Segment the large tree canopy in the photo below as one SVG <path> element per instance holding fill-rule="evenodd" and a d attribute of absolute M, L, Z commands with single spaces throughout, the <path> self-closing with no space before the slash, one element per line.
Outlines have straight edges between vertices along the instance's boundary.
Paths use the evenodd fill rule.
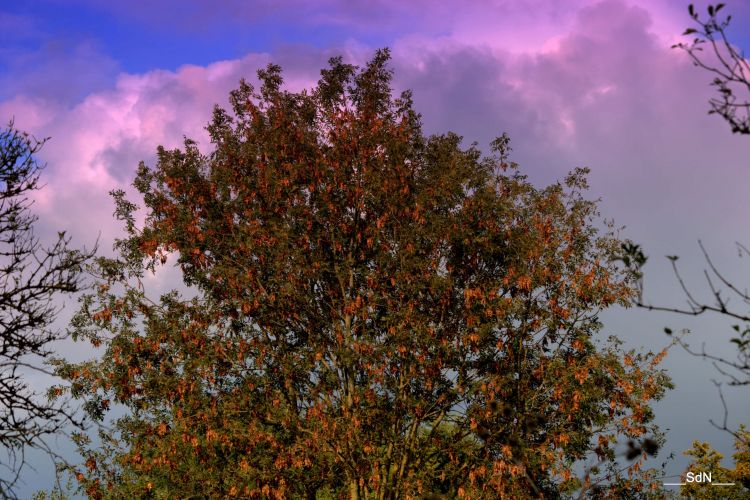
<path fill-rule="evenodd" d="M 180 150 L 159 149 L 156 167 L 140 166 L 135 184 L 147 208 L 144 224 L 136 223 L 136 206 L 116 192 L 117 213 L 129 235 L 117 243 L 119 259 L 99 259 L 97 292 L 86 298 L 74 322 L 75 334 L 107 349 L 103 358 L 80 364 L 59 363 L 58 370 L 94 417 L 102 419 L 114 402 L 128 410 L 102 436 L 102 448 L 92 448 L 84 435 L 79 442 L 86 464 L 74 472 L 89 495 L 309 498 L 408 498 L 438 494 L 475 498 L 555 496 L 597 488 L 609 493 L 642 491 L 649 481 L 638 472 L 647 452 L 653 452 L 650 401 L 659 398 L 670 382 L 656 366 L 662 355 L 623 353 L 617 342 L 598 342 L 599 311 L 613 304 L 629 304 L 634 288 L 610 259 L 619 242 L 596 232 L 596 204 L 583 198 L 585 170 L 576 171 L 563 182 L 538 190 L 508 160 L 508 139 L 503 135 L 492 144 L 494 156 L 486 157 L 453 134 L 424 137 L 408 91 L 393 99 L 387 51 L 380 51 L 362 70 L 333 58 L 314 91 L 283 91 L 280 68 L 272 65 L 259 72 L 259 91 L 244 82 L 231 95 L 232 113 L 216 107 L 209 128 L 213 149 L 207 156 L 189 139 Z M 152 301 L 143 289 L 141 277 L 174 259 L 196 297 L 187 300 L 175 292 Z M 618 465 L 619 444 L 630 438 L 628 475 Z M 598 465 L 579 475 L 585 460 Z"/>

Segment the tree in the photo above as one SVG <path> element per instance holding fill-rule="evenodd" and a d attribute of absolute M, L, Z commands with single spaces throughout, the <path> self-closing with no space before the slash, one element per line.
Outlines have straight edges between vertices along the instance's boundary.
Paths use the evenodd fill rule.
<path fill-rule="evenodd" d="M 722 98 L 710 100 L 711 113 L 717 113 L 730 124 L 734 133 L 750 134 L 750 81 L 750 66 L 741 49 L 731 43 L 726 31 L 731 21 L 731 15 L 720 20 L 719 13 L 725 5 L 720 3 L 707 6 L 708 20 L 701 20 L 693 5 L 689 5 L 688 12 L 699 28 L 688 28 L 682 35 L 695 35 L 691 43 L 681 43 L 672 47 L 682 49 L 689 55 L 695 65 L 715 75 L 712 85 L 716 87 Z M 704 272 L 713 301 L 709 302 L 697 299 L 692 291 L 687 288 L 677 267 L 678 256 L 668 256 L 675 275 L 687 299 L 687 308 L 655 306 L 643 302 L 641 292 L 637 304 L 648 309 L 675 312 L 680 314 L 697 315 L 712 312 L 746 323 L 750 322 L 750 313 L 730 306 L 730 297 L 736 298 L 744 304 L 750 304 L 750 294 L 742 287 L 733 282 L 717 268 L 700 240 L 699 245 L 706 261 L 707 268 Z M 711 360 L 722 374 L 727 377 L 732 385 L 750 385 L 750 327 L 736 323 L 733 328 L 737 336 L 729 340 L 737 346 L 737 355 L 735 359 L 730 359 L 692 350 L 680 337 L 677 341 L 690 353 Z M 646 263 L 646 257 L 638 245 L 628 244 L 623 246 L 623 255 L 628 258 L 627 264 L 637 279 L 642 278 L 641 268 Z M 709 63 L 701 53 L 708 43 L 714 60 Z M 736 243 L 740 257 L 750 254 L 746 246 Z M 738 92 L 746 94 L 743 99 L 737 97 Z"/>
<path fill-rule="evenodd" d="M 711 85 L 717 89 L 719 97 L 710 99 L 710 114 L 718 114 L 730 125 L 733 133 L 750 134 L 750 64 L 741 49 L 731 43 L 727 35 L 727 29 L 731 20 L 731 16 L 721 19 L 717 16 L 725 4 L 720 4 L 707 6 L 708 20 L 701 20 L 693 5 L 689 4 L 688 11 L 698 28 L 690 27 L 682 34 L 695 36 L 690 43 L 679 43 L 672 47 L 682 49 L 689 55 L 695 65 L 711 73 L 714 77 Z M 702 52 L 708 43 L 710 54 L 707 59 Z"/>
<path fill-rule="evenodd" d="M 684 453 L 695 458 L 685 472 L 711 472 L 712 484 L 692 482 L 681 487 L 681 495 L 686 498 L 737 500 L 748 498 L 750 494 L 750 433 L 743 428 L 740 428 L 735 444 L 736 452 L 733 456 L 735 463 L 735 469 L 727 469 L 721 465 L 722 455 L 711 448 L 708 443 L 694 442 L 692 449 Z M 726 486 L 717 487 L 714 483 L 722 483 Z"/>
<path fill-rule="evenodd" d="M 637 306 L 649 310 L 696 316 L 712 312 L 739 322 L 731 327 L 734 332 L 729 341 L 736 345 L 736 357 L 720 356 L 706 351 L 705 346 L 700 350 L 693 349 L 685 340 L 687 331 L 674 337 L 674 341 L 692 355 L 709 360 L 730 385 L 739 386 L 750 385 L 750 315 L 744 307 L 730 306 L 732 298 L 744 305 L 750 304 L 750 292 L 727 277 L 715 264 L 700 240 L 699 245 L 706 263 L 704 274 L 711 301 L 700 299 L 685 283 L 678 267 L 679 255 L 667 256 L 676 279 L 685 295 L 686 307 L 654 305 L 644 299 L 643 268 L 648 259 L 640 245 L 629 242 L 622 243 L 619 258 L 637 282 L 638 293 L 635 302 Z M 710 99 L 710 114 L 719 114 L 731 127 L 733 133 L 750 134 L 750 66 L 741 49 L 732 44 L 727 34 L 731 16 L 721 19 L 717 16 L 725 4 L 707 6 L 708 20 L 701 20 L 693 5 L 689 5 L 688 12 L 699 28 L 687 28 L 683 35 L 695 35 L 691 43 L 679 43 L 672 47 L 685 50 L 695 65 L 715 75 L 711 86 L 715 86 L 721 97 Z M 709 444 L 696 442 L 693 449 L 685 453 L 696 457 L 696 465 L 714 467 L 724 475 L 730 473 L 718 466 L 722 456 L 709 448 Z M 710 421 L 715 427 L 733 434 L 739 450 L 746 450 L 750 443 L 748 433 L 742 429 L 736 431 L 728 427 L 728 410 L 720 383 L 716 382 L 724 412 L 723 422 Z M 743 498 L 747 495 L 746 486 L 740 489 L 713 491 L 717 498 Z M 706 490 L 689 485 L 682 493 L 708 498 Z M 737 242 L 739 256 L 750 255 L 750 249 Z M 709 62 L 702 52 L 707 44 L 710 48 Z M 675 332 L 666 326 L 663 331 L 671 337 Z M 738 462 L 736 472 L 747 467 Z M 745 94 L 745 98 L 738 98 L 738 94 Z"/>
<path fill-rule="evenodd" d="M 34 225 L 38 218 L 31 213 L 30 193 L 39 188 L 40 165 L 35 158 L 46 140 L 39 141 L 15 129 L 12 120 L 7 128 L 0 130 L 0 330 L 2 334 L 0 342 L 0 445 L 7 451 L 9 458 L 6 471 L 9 475 L 0 476 L 0 496 L 10 496 L 25 462 L 24 453 L 27 447 L 49 450 L 43 438 L 59 433 L 67 424 L 76 422 L 65 406 L 41 399 L 31 389 L 25 379 L 24 372 L 31 370 L 51 374 L 39 362 L 50 355 L 51 343 L 61 338 L 62 334 L 51 327 L 59 308 L 54 301 L 58 296 L 77 292 L 81 286 L 82 266 L 92 253 L 69 249 L 70 238 L 61 232 L 52 247 L 43 247 L 34 233 Z"/>
<path fill-rule="evenodd" d="M 703 254 L 707 267 L 704 271 L 705 280 L 713 301 L 706 301 L 696 298 L 696 294 L 686 285 L 678 266 L 679 255 L 668 256 L 675 277 L 685 295 L 686 307 L 654 305 L 644 299 L 643 292 L 643 266 L 647 263 L 647 258 L 640 246 L 632 243 L 623 243 L 621 258 L 632 274 L 638 281 L 638 297 L 635 302 L 637 306 L 648 310 L 674 313 L 691 316 L 697 316 L 707 313 L 715 313 L 747 324 L 734 324 L 732 328 L 736 336 L 728 340 L 737 347 L 736 358 L 731 358 L 714 355 L 704 349 L 696 352 L 684 339 L 684 333 L 675 337 L 675 343 L 679 344 L 690 354 L 710 360 L 719 372 L 728 380 L 729 385 L 750 385 L 750 326 L 746 326 L 750 319 L 750 314 L 740 308 L 730 307 L 731 298 L 739 299 L 744 304 L 750 303 L 750 294 L 731 281 L 716 265 L 704 247 L 703 243 L 699 241 L 699 246 Z M 737 243 L 739 255 L 750 255 L 750 251 L 745 246 Z M 667 327 L 664 331 L 669 335 L 673 335 L 673 330 Z"/>
<path fill-rule="evenodd" d="M 645 301 L 643 294 L 642 269 L 648 259 L 640 246 L 628 241 L 622 245 L 621 258 L 638 282 L 639 293 L 636 302 L 637 306 L 651 310 L 696 316 L 708 313 L 714 313 L 739 321 L 733 327 L 734 335 L 728 340 L 737 346 L 736 358 L 724 357 L 715 355 L 703 349 L 699 351 L 692 349 L 681 334 L 674 340 L 691 354 L 710 360 L 731 385 L 749 385 L 750 379 L 750 313 L 742 307 L 750 303 L 750 295 L 744 287 L 735 283 L 717 267 L 702 243 L 698 242 L 706 263 L 704 274 L 711 301 L 698 298 L 695 292 L 686 286 L 678 267 L 678 255 L 667 256 L 671 264 L 675 277 L 686 297 L 686 307 L 655 305 Z M 711 113 L 719 114 L 731 125 L 733 133 L 750 134 L 750 95 L 742 99 L 738 98 L 738 92 L 748 93 L 750 89 L 750 66 L 742 51 L 731 43 L 726 32 L 732 16 L 721 19 L 717 17 L 725 4 L 707 6 L 708 20 L 701 20 L 692 3 L 688 8 L 688 12 L 699 28 L 689 28 L 682 34 L 696 36 L 690 44 L 682 43 L 672 46 L 686 51 L 696 65 L 716 75 L 712 84 L 719 92 L 722 98 L 710 100 Z M 750 255 L 748 248 L 737 242 L 737 249 L 740 257 Z M 702 52 L 706 45 L 710 45 L 713 62 L 708 62 Z M 742 306 L 729 305 L 732 299 L 738 300 Z M 673 333 L 671 328 L 664 328 L 667 335 Z M 726 425 L 716 425 L 727 430 Z"/>
<path fill-rule="evenodd" d="M 159 149 L 156 168 L 140 165 L 135 183 L 147 209 L 143 225 L 136 224 L 136 206 L 120 191 L 112 193 L 128 236 L 117 242 L 117 259 L 98 258 L 96 292 L 86 296 L 73 323 L 74 335 L 106 349 L 104 357 L 75 365 L 58 359 L 57 369 L 73 396 L 84 400 L 91 417 L 102 421 L 115 403 L 128 411 L 100 432 L 102 447 L 92 446 L 89 435 L 77 436 L 84 464 L 71 470 L 89 496 L 163 496 L 384 499 L 438 495 L 478 498 L 557 497 L 596 488 L 601 494 L 625 491 L 645 495 L 654 477 L 641 469 L 646 456 L 658 448 L 649 402 L 661 397 L 670 380 L 656 366 L 664 354 L 623 353 L 617 341 L 600 342 L 598 312 L 613 304 L 628 305 L 634 285 L 611 260 L 618 241 L 595 230 L 596 204 L 583 198 L 586 170 L 576 170 L 564 182 L 536 190 L 508 159 L 509 141 L 505 135 L 492 142 L 494 156 L 484 157 L 474 145 L 463 150 L 455 133 L 425 138 L 408 91 L 393 99 L 387 50 L 382 50 L 361 70 L 334 57 L 314 90 L 294 93 L 283 90 L 280 68 L 272 64 L 259 72 L 259 91 L 244 81 L 230 95 L 233 114 L 217 107 L 208 128 L 214 150 L 206 156 L 191 139 L 180 149 Z M 175 291 L 151 300 L 142 285 L 145 272 L 155 272 L 173 258 L 196 296 L 186 299 Z M 595 461 L 582 478 L 575 472 Z M 629 464 L 618 463 L 621 450 Z"/>

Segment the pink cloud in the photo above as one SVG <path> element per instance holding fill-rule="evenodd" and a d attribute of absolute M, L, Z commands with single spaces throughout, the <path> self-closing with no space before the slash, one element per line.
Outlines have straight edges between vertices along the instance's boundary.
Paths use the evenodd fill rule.
<path fill-rule="evenodd" d="M 74 42 L 59 39 L 43 41 L 40 35 L 35 34 L 39 44 L 36 50 L 17 49 L 9 48 L 0 52 L 0 62 L 7 67 L 0 74 L 0 99 L 6 99 L 18 95 L 27 95 L 54 101 L 78 101 L 90 93 L 107 88 L 119 71 L 118 63 L 102 52 L 97 43 L 89 40 Z"/>
<path fill-rule="evenodd" d="M 736 142 L 718 123 L 703 116 L 708 89 L 680 52 L 669 49 L 664 33 L 657 33 L 657 26 L 671 26 L 675 21 L 663 19 L 674 9 L 665 3 L 649 4 L 616 0 L 597 2 L 578 0 L 561 8 L 560 3 L 512 1 L 481 2 L 448 14 L 454 6 L 439 2 L 414 21 L 416 31 L 421 24 L 445 31 L 443 37 L 409 34 L 394 42 L 394 64 L 398 88 L 414 88 L 417 107 L 423 113 L 428 131 L 456 130 L 484 144 L 505 130 L 511 133 L 519 159 L 527 159 L 532 175 L 547 183 L 578 164 L 589 164 L 609 203 L 628 214 L 626 189 L 649 195 L 639 208 L 653 210 L 666 198 L 671 208 L 679 205 L 680 192 L 695 192 L 693 181 L 702 171 L 696 160 L 714 155 L 687 150 L 699 143 L 722 145 L 718 152 L 735 150 Z M 241 59 L 217 62 L 205 67 L 185 66 L 173 72 L 158 70 L 139 75 L 120 74 L 110 89 L 92 93 L 70 108 L 33 87 L 0 105 L 0 113 L 17 116 L 17 125 L 52 139 L 43 153 L 50 166 L 45 175 L 49 188 L 39 197 L 38 208 L 51 217 L 50 226 L 78 225 L 90 235 L 96 227 L 112 227 L 110 203 L 106 194 L 111 188 L 127 186 L 139 160 L 152 161 L 156 145 L 179 146 L 183 136 L 195 138 L 208 147 L 204 128 L 214 104 L 225 104 L 227 93 L 242 76 L 250 77 L 271 59 L 281 63 L 293 88 L 309 87 L 316 81 L 319 69 L 335 51 L 288 45 L 273 55 L 251 54 Z M 347 8 L 340 11 L 356 20 L 376 8 L 395 14 L 419 5 L 372 1 L 368 7 Z M 342 50 L 349 59 L 362 64 L 372 51 L 354 40 Z M 527 29 L 532 41 L 513 45 L 514 36 Z M 91 206 L 108 207 L 92 215 Z M 670 180 L 666 188 L 653 187 Z M 336 11 L 337 2 L 325 4 Z M 686 148 L 684 136 L 693 137 Z M 727 158 L 724 165 L 737 165 Z"/>
<path fill-rule="evenodd" d="M 168 148 L 179 147 L 185 137 L 194 138 L 206 149 L 209 141 L 205 128 L 215 104 L 226 106 L 229 90 L 235 88 L 243 76 L 253 82 L 256 71 L 271 60 L 266 54 L 252 54 L 237 60 L 216 62 L 206 67 L 184 66 L 175 71 L 156 70 L 140 75 L 121 74 L 112 89 L 90 94 L 77 104 L 69 107 L 57 101 L 23 94 L 0 103 L 0 115 L 16 117 L 15 126 L 39 137 L 51 137 L 39 157 L 49 165 L 42 175 L 46 187 L 37 193 L 35 210 L 41 215 L 40 226 L 47 234 L 54 235 L 59 229 L 70 229 L 83 241 L 92 243 L 101 229 L 103 248 L 105 252 L 120 229 L 112 219 L 113 206 L 108 194 L 111 189 L 122 188 L 128 190 L 139 161 L 154 162 L 156 147 L 162 145 Z M 291 70 L 285 75 L 289 86 L 298 90 L 312 85 L 315 81 L 309 73 Z"/>

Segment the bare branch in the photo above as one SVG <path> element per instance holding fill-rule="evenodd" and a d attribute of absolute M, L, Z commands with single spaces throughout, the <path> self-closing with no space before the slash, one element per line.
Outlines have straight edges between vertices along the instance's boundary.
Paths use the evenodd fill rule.
<path fill-rule="evenodd" d="M 9 459 L 4 464 L 9 474 L 0 476 L 0 496 L 12 496 L 21 471 L 26 464 L 26 448 L 34 448 L 54 455 L 52 448 L 45 442 L 45 438 L 62 433 L 67 425 L 82 425 L 63 401 L 53 402 L 34 393 L 23 378 L 23 368 L 48 375 L 52 373 L 40 364 L 50 353 L 51 343 L 64 337 L 63 333 L 50 328 L 59 310 L 53 301 L 58 295 L 76 293 L 82 286 L 82 267 L 95 251 L 69 249 L 70 238 L 63 231 L 51 247 L 43 247 L 33 230 L 37 217 L 31 213 L 30 192 L 40 188 L 39 173 L 43 167 L 34 157 L 45 143 L 15 129 L 12 122 L 0 132 L 0 333 L 0 446 L 6 450 Z"/>
<path fill-rule="evenodd" d="M 719 114 L 731 126 L 733 133 L 750 134 L 750 64 L 744 55 L 743 51 L 730 42 L 726 32 L 731 17 L 721 19 L 717 17 L 718 9 L 710 8 L 708 19 L 702 21 L 696 13 L 690 13 L 698 28 L 687 29 L 684 34 L 694 36 L 692 42 L 675 44 L 672 48 L 680 48 L 688 54 L 694 65 L 714 75 L 714 79 L 711 84 L 719 92 L 719 98 L 710 98 L 711 113 Z M 716 63 L 708 63 L 701 53 L 708 42 L 710 53 L 716 59 Z M 744 90 L 745 96 L 739 100 L 736 94 L 737 87 Z"/>

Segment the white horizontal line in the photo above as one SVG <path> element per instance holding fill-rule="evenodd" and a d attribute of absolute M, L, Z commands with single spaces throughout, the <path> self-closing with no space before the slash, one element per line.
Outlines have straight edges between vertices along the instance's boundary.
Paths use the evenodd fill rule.
<path fill-rule="evenodd" d="M 708 483 L 714 486 L 733 486 L 737 483 Z M 688 483 L 663 483 L 664 486 L 684 486 Z"/>

